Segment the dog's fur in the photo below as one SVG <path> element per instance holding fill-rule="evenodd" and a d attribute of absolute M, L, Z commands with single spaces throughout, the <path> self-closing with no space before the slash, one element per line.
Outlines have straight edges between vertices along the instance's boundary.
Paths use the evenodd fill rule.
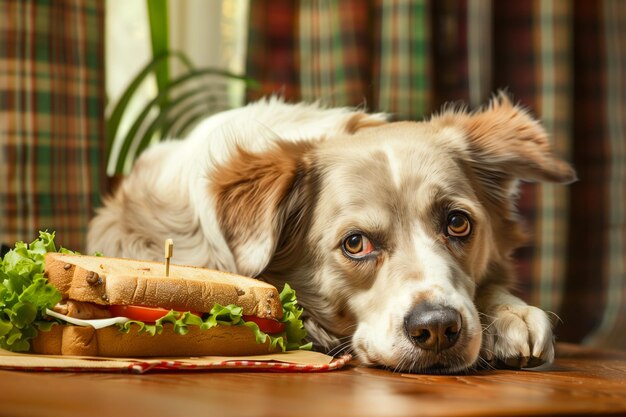
<path fill-rule="evenodd" d="M 315 345 L 329 350 L 349 341 L 354 352 L 365 363 L 409 371 L 455 372 L 469 367 L 482 360 L 527 367 L 552 361 L 554 353 L 551 326 L 546 313 L 521 301 L 509 292 L 513 276 L 511 253 L 525 241 L 514 207 L 518 180 L 569 182 L 576 176 L 570 166 L 552 155 L 545 132 L 538 122 L 502 94 L 475 113 L 450 108 L 424 122 L 387 122 L 385 114 L 370 115 L 355 109 L 326 109 L 316 104 L 288 104 L 272 98 L 208 118 L 185 140 L 158 144 L 143 154 L 119 189 L 100 210 L 90 225 L 88 252 L 101 251 L 110 256 L 160 260 L 164 237 L 175 239 L 175 262 L 210 267 L 262 278 L 279 287 L 289 281 L 306 311 L 305 325 Z M 408 329 L 408 316 L 423 307 L 458 311 L 458 339 L 452 346 L 425 348 Z M 469 218 L 470 236 L 457 238 L 449 233 L 450 215 L 459 212 Z M 345 249 L 348 236 L 359 236 L 369 253 L 356 257 Z"/>

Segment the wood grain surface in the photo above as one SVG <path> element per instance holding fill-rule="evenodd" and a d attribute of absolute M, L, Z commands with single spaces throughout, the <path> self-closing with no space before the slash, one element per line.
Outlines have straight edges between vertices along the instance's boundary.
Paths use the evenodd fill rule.
<path fill-rule="evenodd" d="M 558 345 L 556 363 L 550 368 L 539 371 L 496 370 L 446 376 L 400 374 L 380 369 L 351 366 L 339 371 L 315 374 L 261 373 L 220 371 L 200 372 L 150 373 L 142 375 L 83 373 L 41 373 L 0 371 L 0 416 L 24 416 L 180 416 L 332 416 L 484 416 L 626 414 L 626 352 L 595 350 L 572 345 Z"/>

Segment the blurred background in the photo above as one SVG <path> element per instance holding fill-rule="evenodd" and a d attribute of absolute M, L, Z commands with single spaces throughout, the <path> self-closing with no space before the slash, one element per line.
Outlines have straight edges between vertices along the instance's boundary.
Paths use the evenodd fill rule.
<path fill-rule="evenodd" d="M 524 184 L 518 205 L 533 238 L 517 253 L 520 297 L 558 315 L 557 340 L 626 350 L 626 231 L 624 212 L 626 201 L 626 1 L 616 0 L 231 0 L 0 0 L 0 241 L 8 244 L 36 239 L 38 230 L 56 230 L 58 241 L 70 249 L 84 249 L 86 225 L 102 198 L 132 165 L 134 158 L 152 143 L 170 137 L 184 137 L 197 121 L 211 113 L 238 106 L 268 94 L 280 94 L 290 101 L 320 101 L 333 106 L 362 106 L 369 110 L 390 112 L 398 119 L 422 120 L 447 102 L 463 102 L 473 109 L 485 103 L 496 90 L 504 88 L 544 122 L 557 152 L 575 165 L 580 181 L 570 186 Z"/>

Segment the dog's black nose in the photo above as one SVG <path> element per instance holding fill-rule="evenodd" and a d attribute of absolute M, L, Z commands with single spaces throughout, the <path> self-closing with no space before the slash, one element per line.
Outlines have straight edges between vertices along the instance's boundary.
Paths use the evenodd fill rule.
<path fill-rule="evenodd" d="M 419 347 L 426 350 L 442 351 L 451 347 L 458 341 L 462 328 L 462 321 L 460 313 L 456 310 L 450 307 L 438 306 L 426 303 L 419 303 L 405 318 L 404 323 L 405 329 L 411 340 Z"/>

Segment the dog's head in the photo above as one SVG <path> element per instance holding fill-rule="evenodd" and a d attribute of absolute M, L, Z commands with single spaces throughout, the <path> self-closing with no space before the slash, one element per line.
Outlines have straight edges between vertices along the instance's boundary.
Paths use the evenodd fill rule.
<path fill-rule="evenodd" d="M 388 123 L 359 130 L 344 137 L 297 143 L 278 142 L 273 150 L 258 155 L 239 151 L 215 180 L 218 216 L 241 273 L 263 276 L 278 286 L 286 280 L 296 288 L 310 320 L 307 327 L 317 343 L 330 348 L 344 337 L 351 337 L 352 347 L 363 362 L 405 370 L 436 370 L 452 372 L 471 366 L 477 359 L 481 344 L 481 323 L 474 302 L 475 288 L 486 280 L 508 280 L 510 254 L 525 240 L 513 206 L 518 180 L 564 182 L 575 179 L 571 167 L 551 154 L 546 134 L 538 122 L 502 95 L 480 112 L 446 111 L 428 121 Z"/>

